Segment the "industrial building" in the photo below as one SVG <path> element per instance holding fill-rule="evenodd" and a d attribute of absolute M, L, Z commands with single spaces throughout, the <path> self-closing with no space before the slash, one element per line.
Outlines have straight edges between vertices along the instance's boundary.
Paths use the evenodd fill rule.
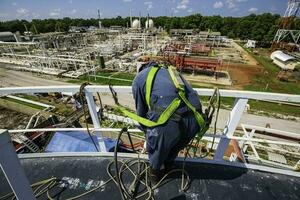
<path fill-rule="evenodd" d="M 299 63 L 295 58 L 278 50 L 278 51 L 273 52 L 270 57 L 273 61 L 274 65 L 275 64 L 283 70 L 294 70 L 295 68 Z"/>

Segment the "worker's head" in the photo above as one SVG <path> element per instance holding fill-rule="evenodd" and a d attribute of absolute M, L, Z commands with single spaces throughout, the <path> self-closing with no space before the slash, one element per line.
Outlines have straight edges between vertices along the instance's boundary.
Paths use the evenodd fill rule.
<path fill-rule="evenodd" d="M 138 73 L 139 73 L 143 70 L 156 64 L 156 62 L 152 61 L 148 62 L 141 63 L 141 65 L 138 69 Z"/>

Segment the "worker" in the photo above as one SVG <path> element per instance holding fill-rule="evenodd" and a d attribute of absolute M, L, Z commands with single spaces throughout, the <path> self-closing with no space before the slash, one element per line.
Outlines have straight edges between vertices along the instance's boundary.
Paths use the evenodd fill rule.
<path fill-rule="evenodd" d="M 150 165 L 150 177 L 156 182 L 160 180 L 166 171 L 173 167 L 173 163 L 179 152 L 181 150 L 188 145 L 188 144 L 202 128 L 196 119 L 194 113 L 188 105 L 182 100 L 176 110 L 165 123 L 158 126 L 148 127 L 140 123 L 140 127 L 145 134 L 146 138 L 146 148 L 148 152 Z M 151 62 L 141 67 L 132 85 L 133 96 L 135 100 L 136 111 L 138 116 L 154 122 L 158 121 L 161 115 L 174 100 L 174 99 L 179 97 L 178 87 L 175 86 L 167 66 L 160 66 L 160 68 L 156 62 Z M 179 82 L 181 82 L 184 89 L 184 93 L 186 98 L 195 110 L 202 116 L 202 107 L 197 93 L 182 76 L 178 73 Z M 150 72 L 153 76 L 152 85 L 150 89 L 150 105 L 148 105 L 146 94 L 147 80 L 150 76 Z M 151 72 L 154 67 L 158 68 L 155 74 Z M 141 120 L 136 120 L 140 122 Z"/>

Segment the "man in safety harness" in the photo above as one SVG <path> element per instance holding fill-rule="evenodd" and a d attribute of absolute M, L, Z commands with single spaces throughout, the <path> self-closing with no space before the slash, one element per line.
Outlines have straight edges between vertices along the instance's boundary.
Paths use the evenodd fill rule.
<path fill-rule="evenodd" d="M 133 82 L 132 88 L 135 101 L 137 115 L 129 112 L 124 109 L 123 111 L 126 115 L 139 122 L 146 135 L 146 148 L 149 154 L 150 166 L 150 173 L 151 177 L 154 181 L 158 181 L 164 174 L 164 172 L 172 167 L 174 160 L 177 156 L 180 150 L 187 146 L 190 141 L 196 136 L 202 137 L 208 128 L 210 122 L 206 118 L 202 111 L 202 107 L 197 93 L 181 75 L 171 66 L 164 66 L 151 62 L 140 68 L 139 72 Z"/>

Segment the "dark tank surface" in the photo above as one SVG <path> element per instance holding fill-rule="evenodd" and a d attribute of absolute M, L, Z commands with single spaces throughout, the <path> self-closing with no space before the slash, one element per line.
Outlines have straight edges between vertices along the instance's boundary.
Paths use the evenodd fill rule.
<path fill-rule="evenodd" d="M 234 199 L 240 200 L 251 199 L 260 200 L 273 199 L 293 199 L 298 200 L 300 197 L 300 178 L 298 177 L 255 170 L 244 168 L 206 163 L 196 162 L 186 162 L 186 169 L 190 176 L 191 182 L 189 189 L 186 191 L 181 191 L 181 174 L 173 174 L 172 177 L 167 179 L 161 187 L 155 191 L 155 199 L 190 199 L 194 200 L 201 199 L 211 199 L 215 200 Z M 49 191 L 50 195 L 58 194 L 55 199 L 66 199 L 83 193 L 93 189 L 102 184 L 110 178 L 107 172 L 107 166 L 113 159 L 113 157 L 106 157 L 94 156 L 90 157 L 82 156 L 62 156 L 58 157 L 22 158 L 21 163 L 31 184 L 54 177 L 61 180 L 54 189 Z M 111 199 L 121 199 L 119 190 L 112 180 L 104 186 L 86 195 L 79 198 L 88 200 Z M 0 175 L 0 198 L 11 191 L 11 190 L 1 170 Z M 47 199 L 46 193 L 37 199 Z M 181 163 L 179 160 L 176 164 L 180 169 Z M 125 179 L 125 185 L 130 183 Z"/>

